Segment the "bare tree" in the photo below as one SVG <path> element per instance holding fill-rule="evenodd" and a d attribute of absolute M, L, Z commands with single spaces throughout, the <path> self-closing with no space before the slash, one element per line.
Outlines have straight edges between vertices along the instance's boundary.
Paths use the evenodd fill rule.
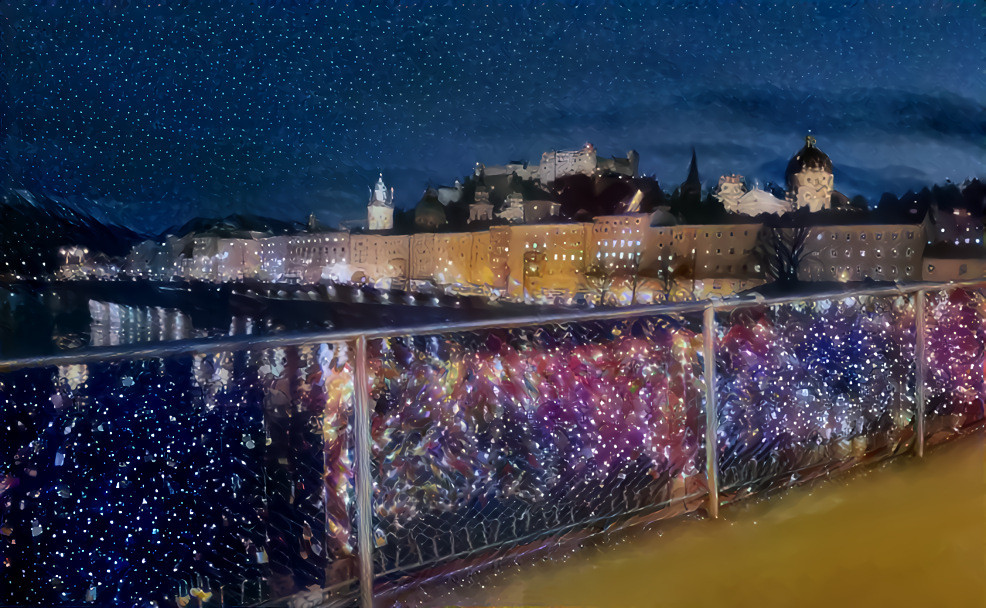
<path fill-rule="evenodd" d="M 807 247 L 810 228 L 806 226 L 788 227 L 766 227 L 761 254 L 765 263 L 768 277 L 779 283 L 795 283 L 799 281 L 798 273 L 808 258 L 810 253 Z"/>
<path fill-rule="evenodd" d="M 600 305 L 604 304 L 607 293 L 613 282 L 613 275 L 602 263 L 594 262 L 585 270 L 585 280 L 587 285 L 594 293 L 598 295 Z"/>
<path fill-rule="evenodd" d="M 658 260 L 639 270 L 636 278 L 641 282 L 651 286 L 654 291 L 663 294 L 665 301 L 670 301 L 682 276 L 682 264 L 676 264 L 669 251 L 666 255 L 662 254 Z"/>

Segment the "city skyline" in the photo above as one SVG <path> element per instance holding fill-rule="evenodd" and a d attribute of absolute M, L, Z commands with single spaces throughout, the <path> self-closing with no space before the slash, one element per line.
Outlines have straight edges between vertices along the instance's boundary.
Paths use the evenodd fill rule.
<path fill-rule="evenodd" d="M 5 6 L 10 127 L 5 135 L 5 159 L 11 186 L 94 199 L 98 217 L 155 231 L 184 218 L 245 213 L 301 218 L 313 211 L 329 225 L 358 215 L 379 172 L 395 187 L 397 207 L 412 208 L 427 184 L 447 184 L 470 172 L 475 163 L 535 162 L 546 149 L 576 149 L 591 140 L 606 157 L 639 151 L 641 175 L 655 175 L 666 190 L 683 180 L 694 145 L 707 188 L 723 173 L 780 183 L 786 160 L 810 131 L 834 161 L 836 182 L 849 197 L 860 193 L 874 202 L 884 190 L 899 195 L 912 188 L 985 175 L 982 67 L 986 54 L 979 35 L 986 23 L 982 10 L 971 3 L 892 8 L 881 4 L 720 6 L 714 3 L 636 8 L 617 4 L 438 8 L 397 6 L 358 10 L 317 5 L 195 8 L 166 3 L 158 7 Z"/>

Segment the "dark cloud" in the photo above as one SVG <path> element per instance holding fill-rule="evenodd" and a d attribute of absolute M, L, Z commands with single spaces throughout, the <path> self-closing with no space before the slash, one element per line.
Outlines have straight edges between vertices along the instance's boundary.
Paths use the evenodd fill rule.
<path fill-rule="evenodd" d="M 428 181 L 447 184 L 479 163 L 494 164 L 518 158 L 537 162 L 543 150 L 573 148 L 591 140 L 607 156 L 639 150 L 642 171 L 656 175 L 668 188 L 683 179 L 692 145 L 697 149 L 703 178 L 711 184 L 719 174 L 737 172 L 762 181 L 781 181 L 784 164 L 810 130 L 835 163 L 839 189 L 870 195 L 986 173 L 985 46 L 986 14 L 973 3 L 929 3 L 901 8 L 875 3 L 719 3 L 704 1 L 685 3 L 554 3 L 352 6 L 336 3 L 140 3 L 107 5 L 2 3 L 6 115 L 2 164 L 12 184 L 68 196 L 88 196 L 131 225 L 163 227 L 191 216 L 249 212 L 301 219 L 314 209 L 328 221 L 362 215 L 367 188 L 382 171 L 403 206 L 414 205 Z"/>

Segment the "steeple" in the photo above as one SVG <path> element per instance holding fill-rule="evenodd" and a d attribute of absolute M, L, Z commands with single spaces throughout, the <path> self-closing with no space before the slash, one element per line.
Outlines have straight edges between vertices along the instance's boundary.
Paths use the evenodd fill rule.
<path fill-rule="evenodd" d="M 695 186 L 699 189 L 702 188 L 697 166 L 697 158 L 695 150 L 693 146 L 692 152 L 692 156 L 687 177 L 685 183 L 690 186 Z"/>
<path fill-rule="evenodd" d="M 691 161 L 689 167 L 688 175 L 685 181 L 679 186 L 679 194 L 684 199 L 691 199 L 696 201 L 700 199 L 702 187 L 697 165 L 697 157 L 695 149 L 693 147 Z"/>

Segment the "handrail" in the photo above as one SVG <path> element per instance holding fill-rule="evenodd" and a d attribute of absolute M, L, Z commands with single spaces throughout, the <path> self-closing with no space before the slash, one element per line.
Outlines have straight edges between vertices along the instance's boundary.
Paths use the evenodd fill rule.
<path fill-rule="evenodd" d="M 725 299 L 716 298 L 678 302 L 554 313 L 525 315 L 501 318 L 426 324 L 374 329 L 332 330 L 313 332 L 295 332 L 272 335 L 244 335 L 219 338 L 202 338 L 122 346 L 87 347 L 60 354 L 0 360 L 0 373 L 29 368 L 90 363 L 112 360 L 154 358 L 267 348 L 273 348 L 355 340 L 360 337 L 375 339 L 414 335 L 430 335 L 454 332 L 465 332 L 496 328 L 514 328 L 536 325 L 588 321 L 617 320 L 642 316 L 683 314 L 703 311 L 714 302 L 716 310 L 723 311 L 759 305 L 781 305 L 795 302 L 866 296 L 886 296 L 961 287 L 986 286 L 986 278 L 974 281 L 939 283 L 926 282 L 899 284 L 891 286 L 788 295 L 765 298 L 761 296 L 744 296 Z"/>

